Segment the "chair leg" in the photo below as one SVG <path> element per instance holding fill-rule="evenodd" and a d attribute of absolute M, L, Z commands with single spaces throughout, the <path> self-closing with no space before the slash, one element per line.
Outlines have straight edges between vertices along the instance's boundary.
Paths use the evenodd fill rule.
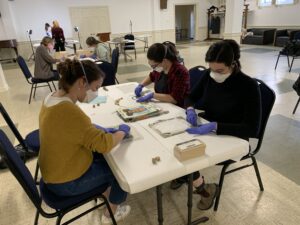
<path fill-rule="evenodd" d="M 62 214 L 58 215 L 56 222 L 56 225 L 60 225 L 62 218 L 64 215 L 63 214 L 61 215 Z"/>
<path fill-rule="evenodd" d="M 136 56 L 136 49 L 134 49 L 135 53 L 135 61 L 137 57 Z"/>
<path fill-rule="evenodd" d="M 289 55 L 287 55 L 288 68 L 289 67 L 290 67 Z"/>
<path fill-rule="evenodd" d="M 256 175 L 260 188 L 261 191 L 264 191 L 264 189 L 260 174 L 258 167 L 257 162 L 254 156 L 251 157 L 252 160 Z"/>
<path fill-rule="evenodd" d="M 118 85 L 119 83 L 119 82 L 117 78 L 115 76 L 115 81 L 116 81 Z"/>
<path fill-rule="evenodd" d="M 37 161 L 36 166 L 34 177 L 34 180 L 37 186 L 39 183 L 37 180 L 38 179 L 39 165 Z"/>
<path fill-rule="evenodd" d="M 48 81 L 47 83 L 49 88 L 52 93 L 52 89 Z"/>
<path fill-rule="evenodd" d="M 224 178 L 226 174 L 226 171 L 230 164 L 225 164 L 222 169 L 219 181 L 219 193 L 217 195 L 214 206 L 214 211 L 217 211 L 218 207 L 221 194 L 223 184 Z"/>
<path fill-rule="evenodd" d="M 295 57 L 293 56 L 292 60 L 289 71 L 290 73 L 291 71 Z"/>
<path fill-rule="evenodd" d="M 296 111 L 300 101 L 300 96 L 297 102 L 293 111 L 293 113 L 294 115 Z"/>
<path fill-rule="evenodd" d="M 279 52 L 275 66 L 275 70 L 276 70 L 280 56 L 280 54 Z"/>
<path fill-rule="evenodd" d="M 57 91 L 56 87 L 54 83 L 54 81 L 52 81 L 53 86 L 55 90 L 56 91 Z"/>
<path fill-rule="evenodd" d="M 35 83 L 34 88 L 33 98 L 35 98 L 36 91 L 37 87 L 37 83 L 36 85 Z"/>
<path fill-rule="evenodd" d="M 29 100 L 28 104 L 30 104 L 31 103 L 32 93 L 34 85 L 33 83 L 31 86 L 30 97 L 29 95 Z"/>
<path fill-rule="evenodd" d="M 38 209 L 36 212 L 34 223 L 34 225 L 38 225 L 39 213 Z"/>
<path fill-rule="evenodd" d="M 116 221 L 114 217 L 114 215 L 108 202 L 106 198 L 106 197 L 103 196 L 102 199 L 103 199 L 108 210 L 111 218 L 112 220 L 113 225 L 117 225 Z"/>

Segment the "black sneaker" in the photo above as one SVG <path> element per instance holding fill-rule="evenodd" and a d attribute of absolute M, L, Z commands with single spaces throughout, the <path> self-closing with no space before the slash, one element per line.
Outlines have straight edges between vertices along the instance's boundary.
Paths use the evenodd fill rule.
<path fill-rule="evenodd" d="M 210 184 L 205 184 L 204 188 L 207 193 L 209 193 L 209 196 L 207 197 L 203 197 L 205 196 L 201 195 L 201 200 L 198 202 L 197 207 L 198 209 L 202 210 L 206 210 L 210 209 L 213 205 L 215 199 L 219 191 L 219 188 L 217 184 L 212 183 Z"/>
<path fill-rule="evenodd" d="M 176 179 L 171 181 L 170 186 L 171 189 L 174 190 L 178 189 L 179 188 L 185 183 L 186 183 L 186 180 L 182 178 L 178 178 Z"/>

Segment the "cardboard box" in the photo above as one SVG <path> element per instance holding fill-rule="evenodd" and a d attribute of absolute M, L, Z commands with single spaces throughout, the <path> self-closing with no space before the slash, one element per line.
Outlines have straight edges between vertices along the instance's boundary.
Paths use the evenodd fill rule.
<path fill-rule="evenodd" d="M 176 144 L 174 148 L 174 155 L 179 161 L 183 161 L 197 157 L 203 156 L 205 154 L 205 150 L 206 146 L 205 143 L 197 139 L 193 139 L 191 140 Z"/>

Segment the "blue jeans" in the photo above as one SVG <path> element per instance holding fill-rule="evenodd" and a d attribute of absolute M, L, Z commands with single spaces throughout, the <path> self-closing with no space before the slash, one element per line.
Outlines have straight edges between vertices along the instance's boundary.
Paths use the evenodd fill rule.
<path fill-rule="evenodd" d="M 127 192 L 125 192 L 121 189 L 110 168 L 102 154 L 95 153 L 93 162 L 87 172 L 77 179 L 69 182 L 58 184 L 47 184 L 47 188 L 57 195 L 64 196 L 73 196 L 83 194 L 103 185 L 107 185 L 107 187 L 111 187 L 111 189 L 109 197 L 109 201 L 113 204 L 119 204 L 125 201 L 127 196 Z"/>

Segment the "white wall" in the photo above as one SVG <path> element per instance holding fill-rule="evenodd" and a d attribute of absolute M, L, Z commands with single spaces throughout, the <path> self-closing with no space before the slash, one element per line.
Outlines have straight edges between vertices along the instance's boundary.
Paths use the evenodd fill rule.
<path fill-rule="evenodd" d="M 256 0 L 249 0 L 247 1 L 250 5 L 250 10 L 251 10 L 248 15 L 248 24 L 247 22 L 248 27 L 273 27 L 277 28 L 290 27 L 300 27 L 300 1 L 293 5 L 278 6 L 274 6 L 258 8 L 256 2 Z"/>
<path fill-rule="evenodd" d="M 68 7 L 85 6 L 91 6 L 95 5 L 102 6 L 108 6 L 109 8 L 112 34 L 122 33 L 126 33 L 130 31 L 129 26 L 130 19 L 133 24 L 133 32 L 140 32 L 155 31 L 175 29 L 175 20 L 174 13 L 175 9 L 174 4 L 198 4 L 198 10 L 199 27 L 205 27 L 207 23 L 206 14 L 206 9 L 213 4 L 217 4 L 218 0 L 168 0 L 168 8 L 165 10 L 160 10 L 159 0 L 72 0 L 14 0 L 16 1 L 1 0 L 1 9 L 2 13 L 10 12 L 13 14 L 6 17 L 10 20 L 5 22 L 6 25 L 2 26 L 0 21 L 0 31 L 2 31 L 4 27 L 9 27 L 11 30 L 5 30 L 6 35 L 14 34 L 19 42 L 28 40 L 26 30 L 33 29 L 32 40 L 41 40 L 45 33 L 44 30 L 44 26 L 45 22 L 52 23 L 53 19 L 57 19 L 64 30 L 66 37 L 72 37 L 72 29 L 70 20 Z M 5 2 L 5 7 L 3 7 L 3 2 Z"/>

